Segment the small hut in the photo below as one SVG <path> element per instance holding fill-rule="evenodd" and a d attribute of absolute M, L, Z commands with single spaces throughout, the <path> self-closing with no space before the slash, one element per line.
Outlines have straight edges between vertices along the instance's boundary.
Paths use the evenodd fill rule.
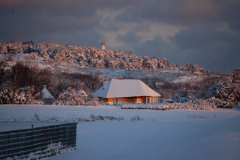
<path fill-rule="evenodd" d="M 43 85 L 43 89 L 41 91 L 42 99 L 44 102 L 45 103 L 50 104 L 48 103 L 53 103 L 54 99 L 54 98 L 51 93 L 47 90 L 46 85 Z"/>

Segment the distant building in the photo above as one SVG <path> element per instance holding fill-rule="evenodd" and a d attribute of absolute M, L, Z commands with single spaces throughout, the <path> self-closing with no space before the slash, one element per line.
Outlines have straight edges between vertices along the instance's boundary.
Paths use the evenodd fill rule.
<path fill-rule="evenodd" d="M 102 50 L 105 50 L 105 44 L 106 43 L 102 42 Z"/>
<path fill-rule="evenodd" d="M 124 79 L 122 80 L 112 79 L 98 90 L 94 94 L 94 96 L 99 97 L 99 101 L 106 102 L 110 104 L 130 103 L 140 103 L 147 104 L 158 103 L 158 99 L 161 95 L 159 94 L 150 88 L 144 83 L 140 80 L 132 79 Z"/>
<path fill-rule="evenodd" d="M 47 90 L 46 85 L 43 85 L 43 89 L 41 90 L 42 100 L 45 102 L 43 103 L 48 103 L 46 104 L 51 103 L 54 101 L 54 98 L 51 93 Z"/>

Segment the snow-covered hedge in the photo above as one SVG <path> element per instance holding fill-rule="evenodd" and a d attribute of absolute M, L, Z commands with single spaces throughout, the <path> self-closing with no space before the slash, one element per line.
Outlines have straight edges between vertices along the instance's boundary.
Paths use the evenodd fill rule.
<path fill-rule="evenodd" d="M 134 104 L 122 103 L 124 104 L 120 104 L 120 108 L 123 109 L 146 109 L 161 110 L 167 110 L 170 108 L 165 104 Z"/>
<path fill-rule="evenodd" d="M 70 87 L 69 88 L 59 95 L 57 99 L 53 104 L 56 105 L 67 105 L 71 106 L 76 105 L 85 105 L 86 103 L 86 96 L 84 96 L 80 93 L 77 93 L 76 90 Z"/>
<path fill-rule="evenodd" d="M 173 109 L 188 110 L 211 110 L 216 109 L 217 105 L 216 107 L 215 103 L 209 102 L 205 100 L 201 99 L 197 99 L 197 100 L 191 102 L 181 103 L 169 103 L 166 105 L 170 108 L 168 109 Z"/>
<path fill-rule="evenodd" d="M 181 96 L 180 94 L 176 94 L 171 101 L 175 103 L 168 103 L 169 109 L 175 109 L 192 110 L 211 110 L 216 108 L 217 106 L 216 107 L 215 103 L 202 99 L 197 99 L 192 95 L 185 97 Z"/>
<path fill-rule="evenodd" d="M 184 97 L 179 94 L 175 94 L 172 100 L 175 103 L 168 103 L 169 109 L 174 109 L 191 110 L 208 110 L 215 109 L 216 107 L 215 103 L 207 101 L 208 100 L 201 99 L 197 99 L 192 95 L 185 97 Z"/>
<path fill-rule="evenodd" d="M 99 106 L 101 104 L 99 102 L 95 100 L 92 100 L 88 102 L 85 104 L 88 106 Z"/>
<path fill-rule="evenodd" d="M 44 103 L 42 100 L 38 99 L 39 100 L 35 100 L 27 102 L 27 104 L 32 104 L 43 105 Z"/>
<path fill-rule="evenodd" d="M 205 100 L 199 99 L 200 100 L 196 100 L 193 102 L 180 103 L 176 103 L 158 104 L 124 104 L 120 104 L 120 108 L 125 109 L 145 109 L 162 110 L 174 109 L 189 110 L 211 110 L 216 108 L 216 105 L 213 103 L 209 102 Z"/>

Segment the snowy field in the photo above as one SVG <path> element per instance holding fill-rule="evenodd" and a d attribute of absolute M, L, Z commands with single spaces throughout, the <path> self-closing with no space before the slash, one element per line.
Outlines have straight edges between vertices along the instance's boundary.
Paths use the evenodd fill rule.
<path fill-rule="evenodd" d="M 19 129 L 21 122 L 27 123 L 32 122 L 38 123 L 41 122 L 57 123 L 62 122 L 79 122 L 77 127 L 77 150 L 63 153 L 46 159 L 51 160 L 67 160 L 88 159 L 93 160 L 98 159 L 111 160 L 134 159 L 138 160 L 155 159 L 168 159 L 175 160 L 182 159 L 186 160 L 199 159 L 209 159 L 228 160 L 240 158 L 240 108 L 230 109 L 220 109 L 209 111 L 197 111 L 175 110 L 166 111 L 158 110 L 123 110 L 119 108 L 111 106 L 93 107 L 80 107 L 25 105 L 0 105 L 0 123 L 6 125 L 0 125 L 2 130 L 10 122 L 14 122 L 13 129 Z M 15 126 L 19 123 L 18 127 Z"/>

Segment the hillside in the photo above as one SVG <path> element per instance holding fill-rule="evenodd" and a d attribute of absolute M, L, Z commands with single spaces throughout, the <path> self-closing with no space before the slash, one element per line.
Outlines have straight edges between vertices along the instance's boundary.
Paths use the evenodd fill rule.
<path fill-rule="evenodd" d="M 13 42 L 9 43 L 0 43 L 0 69 L 4 70 L 3 79 L 1 83 L 3 87 L 6 86 L 25 87 L 30 85 L 30 84 L 35 86 L 36 91 L 40 90 L 43 84 L 48 86 L 53 95 L 57 96 L 69 87 L 77 89 L 84 89 L 89 96 L 110 79 L 114 78 L 123 79 L 131 78 L 140 79 L 153 89 L 161 94 L 163 98 L 171 98 L 175 93 L 183 92 L 188 94 L 193 93 L 198 97 L 202 97 L 205 93 L 213 84 L 222 80 L 231 77 L 231 74 L 216 73 L 208 71 L 204 71 L 201 67 L 189 63 L 185 66 L 173 65 L 170 64 L 167 58 L 152 57 L 144 56 L 143 57 L 135 55 L 131 52 L 127 52 L 120 50 L 104 50 L 92 47 L 64 46 L 58 44 L 48 43 L 41 43 L 35 44 L 32 42 Z M 12 69 L 18 62 L 22 62 L 26 67 L 20 65 L 21 68 L 33 67 L 32 74 L 37 76 L 42 75 L 43 77 L 38 78 L 38 85 L 35 80 L 33 76 L 29 78 L 34 80 L 28 82 L 20 77 L 19 77 L 19 85 L 13 84 L 12 83 L 17 80 L 13 77 Z M 21 74 L 27 74 L 23 69 Z M 14 72 L 15 76 L 19 75 Z"/>
<path fill-rule="evenodd" d="M 99 48 L 79 46 L 73 46 L 69 45 L 63 46 L 59 44 L 49 43 L 37 43 L 35 46 L 33 42 L 11 42 L 9 43 L 0 43 L 0 54 L 14 54 L 19 53 L 28 55 L 28 60 L 37 60 L 41 58 L 45 61 L 55 63 L 65 62 L 69 64 L 75 64 L 81 68 L 108 68 L 113 69 L 136 70 L 149 70 L 153 71 L 159 69 L 166 70 L 183 71 L 200 72 L 204 72 L 203 68 L 199 66 L 189 63 L 185 66 L 181 66 L 174 64 L 170 65 L 168 59 L 166 58 L 153 57 L 143 56 L 143 57 L 135 55 L 132 52 L 120 50 L 103 50 Z"/>
<path fill-rule="evenodd" d="M 132 78 L 141 79 L 145 77 L 152 78 L 157 78 L 164 79 L 170 82 L 176 83 L 199 82 L 211 72 L 204 71 L 202 67 L 189 63 L 184 66 L 174 64 L 170 64 L 167 58 L 140 56 L 134 55 L 132 52 L 120 50 L 103 50 L 99 48 L 73 46 L 69 45 L 63 46 L 59 44 L 49 43 L 39 43 L 35 44 L 32 42 L 10 42 L 8 43 L 0 43 L 0 59 L 8 61 L 6 65 L 6 69 L 12 67 L 16 61 L 26 61 L 30 64 L 38 64 L 39 67 L 43 69 L 48 68 L 54 73 L 75 73 L 92 74 L 100 77 L 111 78 Z M 214 76 L 218 76 L 218 74 L 214 74 Z"/>

